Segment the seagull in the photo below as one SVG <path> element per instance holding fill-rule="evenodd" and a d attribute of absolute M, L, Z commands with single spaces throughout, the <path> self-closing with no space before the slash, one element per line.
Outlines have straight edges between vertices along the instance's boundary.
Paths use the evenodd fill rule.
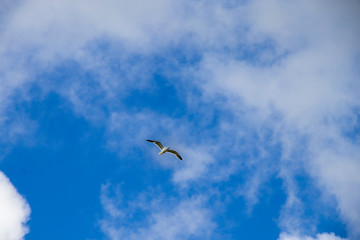
<path fill-rule="evenodd" d="M 151 140 L 146 140 L 146 141 L 154 143 L 159 147 L 161 151 L 160 150 L 159 155 L 163 155 L 161 154 L 168 152 L 173 154 L 177 156 L 176 157 L 180 159 L 181 161 L 182 159 L 182 157 L 174 150 L 170 150 L 170 147 L 165 147 L 160 143 L 162 142 Z"/>

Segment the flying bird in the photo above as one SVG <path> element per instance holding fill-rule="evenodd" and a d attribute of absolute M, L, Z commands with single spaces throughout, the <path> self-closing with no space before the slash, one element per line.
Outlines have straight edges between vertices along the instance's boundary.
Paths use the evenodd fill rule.
<path fill-rule="evenodd" d="M 175 156 L 181 160 L 182 160 L 182 158 L 175 150 L 171 150 L 170 147 L 165 147 L 160 143 L 162 142 L 151 140 L 145 140 L 152 143 L 154 143 L 159 147 L 161 151 L 160 150 L 159 155 L 161 155 L 167 152 L 168 152 L 175 155 Z"/>

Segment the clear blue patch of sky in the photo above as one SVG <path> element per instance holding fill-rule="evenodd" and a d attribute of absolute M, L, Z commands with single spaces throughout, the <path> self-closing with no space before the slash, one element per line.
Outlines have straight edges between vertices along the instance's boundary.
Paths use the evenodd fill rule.
<path fill-rule="evenodd" d="M 186 107 L 186 103 L 178 100 L 181 95 L 177 90 L 177 88 L 164 77 L 159 75 L 154 74 L 152 82 L 153 82 L 154 86 L 148 89 L 138 89 L 130 90 L 127 95 L 122 101 L 126 108 L 133 111 L 138 112 L 145 110 L 150 110 L 159 114 L 164 115 L 171 117 L 177 118 L 187 114 Z"/>

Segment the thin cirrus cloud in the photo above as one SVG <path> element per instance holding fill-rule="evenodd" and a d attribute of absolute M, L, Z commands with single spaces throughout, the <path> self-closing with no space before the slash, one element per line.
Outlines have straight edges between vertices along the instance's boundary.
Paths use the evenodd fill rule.
<path fill-rule="evenodd" d="M 317 234 L 315 238 L 308 236 L 304 236 L 285 234 L 287 233 L 281 233 L 279 239 L 277 240 L 346 240 L 346 239 L 336 236 L 332 233 L 327 233 Z"/>
<path fill-rule="evenodd" d="M 161 132 L 161 136 L 193 162 L 186 160 L 181 168 L 159 161 L 159 165 L 172 171 L 171 180 L 175 191 L 186 190 L 194 183 L 207 187 L 215 182 L 227 183 L 229 177 L 242 173 L 244 177 L 232 198 L 244 197 L 250 206 L 258 203 L 259 192 L 266 181 L 275 175 L 282 180 L 287 198 L 279 214 L 279 227 L 283 232 L 278 239 L 341 239 L 333 234 L 319 233 L 316 238 L 301 237 L 309 226 L 316 233 L 316 223 L 306 217 L 303 189 L 296 181 L 296 176 L 301 175 L 311 180 L 324 203 L 335 196 L 336 202 L 328 208 L 338 208 L 343 221 L 347 223 L 349 236 L 360 236 L 360 196 L 357 191 L 360 187 L 360 180 L 356 173 L 360 171 L 358 139 L 346 136 L 344 132 L 356 127 L 359 103 L 359 91 L 357 63 L 359 31 L 357 25 L 359 4 L 355 1 L 339 2 L 284 1 L 280 0 L 243 2 L 236 4 L 230 1 L 185 3 L 178 1 L 153 1 L 150 5 L 136 1 L 93 1 L 91 5 L 84 1 L 52 1 L 34 0 L 15 3 L 0 29 L 1 59 L 1 88 L 0 123 L 13 103 L 12 94 L 22 88 L 26 99 L 26 89 L 39 81 L 44 92 L 56 92 L 70 103 L 75 113 L 94 123 L 106 127 L 107 147 L 123 156 L 130 153 L 125 148 L 149 151 L 138 143 L 147 137 Z M 154 202 L 164 200 L 160 198 L 144 208 L 135 208 L 148 214 L 139 231 L 123 226 L 126 214 L 133 214 L 134 209 L 114 205 L 119 196 L 111 198 L 106 195 L 107 187 L 103 187 L 102 202 L 107 216 L 101 222 L 102 230 L 114 240 L 124 236 L 133 240 L 145 235 L 166 239 L 193 236 L 208 236 L 214 225 L 207 218 L 217 213 L 207 209 L 205 193 L 197 190 L 197 197 L 173 201 L 170 205 L 174 207 L 169 214 Z M 188 113 L 178 116 L 176 110 L 171 118 L 160 112 L 159 108 L 130 108 L 121 102 L 126 100 L 132 90 L 158 94 L 153 75 L 158 72 L 167 79 L 163 83 L 175 85 L 173 92 L 182 92 L 177 101 Z M 186 225 L 183 232 L 166 224 L 173 222 L 173 215 L 185 220 L 189 218 L 199 219 L 194 229 Z M 51 82 L 42 76 L 61 72 L 66 80 Z M 65 71 L 72 62 L 80 75 L 75 77 Z M 175 59 L 180 48 L 186 64 Z M 207 129 L 191 122 L 192 115 Z M 134 204 L 144 205 L 142 200 L 134 200 Z M 189 146 L 172 139 L 183 139 Z M 89 79 L 86 73 L 90 73 L 92 85 Z M 205 224 L 213 226 L 206 230 Z"/>
<path fill-rule="evenodd" d="M 112 239 L 140 239 L 144 238 L 149 239 L 188 239 L 194 237 L 200 237 L 208 240 L 215 227 L 215 223 L 211 219 L 211 211 L 207 208 L 203 197 L 197 197 L 183 198 L 180 202 L 175 199 L 167 198 L 161 194 L 156 197 L 154 192 L 142 193 L 137 198 L 132 201 L 127 202 L 122 199 L 121 190 L 117 187 L 107 184 L 102 186 L 101 197 L 101 201 L 105 211 L 105 217 L 100 222 L 102 230 Z M 115 195 L 110 198 L 110 194 Z M 138 219 L 144 219 L 141 221 Z"/>

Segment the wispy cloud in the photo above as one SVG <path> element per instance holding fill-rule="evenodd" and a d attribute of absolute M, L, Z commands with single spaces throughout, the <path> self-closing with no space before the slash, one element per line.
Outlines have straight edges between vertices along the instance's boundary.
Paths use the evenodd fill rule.
<path fill-rule="evenodd" d="M 227 96 L 235 112 L 240 102 L 259 110 L 258 121 L 267 124 L 268 116 L 274 113 L 279 115 L 277 123 L 272 122 L 276 140 L 282 144 L 282 155 L 279 172 L 287 187 L 288 200 L 284 207 L 293 209 L 285 215 L 286 229 L 299 230 L 303 216 L 292 210 L 301 208 L 302 200 L 297 189 L 297 184 L 293 185 L 295 176 L 299 173 L 309 174 L 314 180 L 320 190 L 336 196 L 341 214 L 348 223 L 353 234 L 358 235 L 360 230 L 358 219 L 360 208 L 355 202 L 359 202 L 358 191 L 360 180 L 355 174 L 359 169 L 358 148 L 353 141 L 344 135 L 345 125 L 355 121 L 349 120 L 356 118 L 359 99 L 358 71 L 354 68 L 359 51 L 358 45 L 353 41 L 360 38 L 359 31 L 348 31 L 356 26 L 343 28 L 337 22 L 336 18 L 343 18 L 350 24 L 355 24 L 358 15 L 354 9 L 359 9 L 359 5 L 355 1 L 323 11 L 322 5 L 310 5 L 306 1 L 299 5 L 294 2 L 273 1 L 270 5 L 255 2 L 251 7 L 252 35 L 263 41 L 273 41 L 275 48 L 286 54 L 279 58 L 277 54 L 273 54 L 271 64 L 257 65 L 241 60 L 218 60 L 217 56 L 211 55 L 203 60 L 203 68 L 198 71 L 203 77 L 204 90 L 216 96 L 220 92 Z M 290 218 L 298 219 L 299 223 L 289 226 Z M 308 16 L 315 25 L 307 24 Z M 299 22 L 299 18 L 307 20 Z M 293 155 L 299 151 L 303 153 Z"/>
<path fill-rule="evenodd" d="M 155 192 L 143 193 L 133 200 L 125 200 L 119 188 L 115 188 L 115 196 L 113 186 L 108 184 L 102 186 L 101 201 L 105 211 L 105 217 L 100 222 L 102 229 L 110 239 L 190 239 L 193 237 L 207 239 L 210 237 L 215 225 L 212 219 L 211 211 L 207 207 L 205 198 L 201 196 L 185 197 L 178 199 L 163 196 Z"/>
<path fill-rule="evenodd" d="M 281 233 L 279 238 L 277 239 L 280 240 L 345 240 L 347 239 L 336 236 L 334 233 L 325 233 L 317 234 L 315 238 L 309 236 L 293 235 L 285 233 Z"/>

